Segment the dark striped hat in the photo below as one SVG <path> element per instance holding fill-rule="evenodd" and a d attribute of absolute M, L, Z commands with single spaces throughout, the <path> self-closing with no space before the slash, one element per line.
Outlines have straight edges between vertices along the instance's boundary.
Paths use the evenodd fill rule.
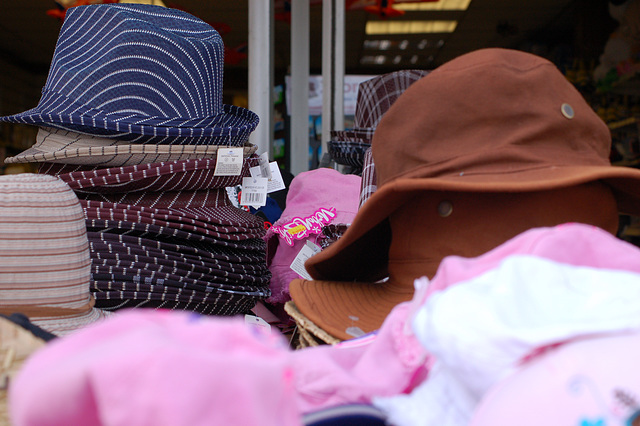
<path fill-rule="evenodd" d="M 222 104 L 224 46 L 221 36 L 214 28 L 200 19 L 177 9 L 138 4 L 97 4 L 69 8 L 59 35 L 48 76 L 39 104 L 31 110 L 0 119 L 4 121 L 52 127 L 139 143 L 172 144 L 206 144 L 242 146 L 258 123 L 258 115 L 246 109 Z"/>

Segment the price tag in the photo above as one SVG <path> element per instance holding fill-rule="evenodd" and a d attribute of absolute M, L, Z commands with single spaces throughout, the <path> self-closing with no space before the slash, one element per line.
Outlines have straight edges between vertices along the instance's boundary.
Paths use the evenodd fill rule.
<path fill-rule="evenodd" d="M 245 324 L 256 327 L 259 329 L 269 331 L 271 330 L 271 325 L 268 323 L 263 319 L 257 316 L 246 314 L 245 315 Z"/>
<path fill-rule="evenodd" d="M 268 179 L 260 177 L 244 177 L 243 179 L 240 202 L 240 205 L 245 206 L 250 206 L 258 208 L 266 205 Z"/>
<path fill-rule="evenodd" d="M 290 266 L 292 270 L 302 277 L 308 280 L 312 280 L 312 277 L 309 275 L 304 266 L 305 261 L 317 253 L 321 251 L 322 248 L 310 241 L 306 241 L 306 242 L 293 261 Z"/>
<path fill-rule="evenodd" d="M 265 177 L 271 180 L 272 176 L 271 173 L 270 162 L 269 164 L 268 154 L 265 152 L 259 156 L 259 165 L 261 176 L 261 177 Z"/>
<path fill-rule="evenodd" d="M 287 188 L 283 180 L 278 163 L 274 161 L 274 162 L 269 163 L 270 175 L 271 176 L 268 180 L 267 193 L 270 193 L 281 190 Z M 250 173 L 252 177 L 266 177 L 262 172 L 262 168 L 259 166 L 255 166 L 250 168 Z"/>
<path fill-rule="evenodd" d="M 228 148 L 219 148 L 217 152 L 216 161 L 216 166 L 214 171 L 214 175 L 219 176 L 236 176 L 241 175 L 243 163 L 243 148 Z"/>

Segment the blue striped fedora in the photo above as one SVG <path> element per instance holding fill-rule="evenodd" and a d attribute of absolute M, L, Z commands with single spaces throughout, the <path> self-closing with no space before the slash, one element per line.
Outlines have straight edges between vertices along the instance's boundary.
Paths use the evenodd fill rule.
<path fill-rule="evenodd" d="M 242 146 L 258 123 L 258 116 L 248 109 L 222 104 L 224 48 L 222 38 L 216 30 L 202 20 L 180 10 L 143 4 L 94 4 L 69 9 L 60 32 L 47 79 L 38 106 L 25 112 L 0 118 L 1 121 L 53 127 L 86 134 L 102 136 L 139 143 L 198 145 L 202 144 Z"/>

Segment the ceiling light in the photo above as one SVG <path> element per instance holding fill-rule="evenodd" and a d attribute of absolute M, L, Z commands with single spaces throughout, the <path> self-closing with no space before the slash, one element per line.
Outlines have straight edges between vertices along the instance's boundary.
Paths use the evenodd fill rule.
<path fill-rule="evenodd" d="M 362 57 L 360 61 L 362 65 L 373 64 L 380 65 L 385 63 L 387 59 L 387 57 L 383 55 L 376 55 L 374 56 L 368 55 Z"/>
<path fill-rule="evenodd" d="M 457 21 L 440 21 L 436 20 L 422 21 L 367 21 L 365 31 L 367 35 L 396 34 L 410 34 L 433 33 L 449 33 L 454 31 L 457 25 Z"/>
<path fill-rule="evenodd" d="M 440 0 L 433 2 L 410 2 L 394 4 L 392 8 L 406 11 L 421 11 L 444 10 L 466 10 L 472 0 Z"/>

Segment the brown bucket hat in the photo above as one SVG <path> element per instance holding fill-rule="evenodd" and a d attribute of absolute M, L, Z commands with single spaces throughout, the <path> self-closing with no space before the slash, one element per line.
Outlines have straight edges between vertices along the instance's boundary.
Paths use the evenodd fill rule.
<path fill-rule="evenodd" d="M 441 258 L 407 263 L 406 271 L 394 264 L 396 274 L 389 274 L 390 256 L 398 262 L 424 247 L 447 242 L 441 254 L 480 255 L 471 246 L 488 250 L 529 227 L 547 226 L 570 221 L 591 223 L 615 233 L 618 213 L 640 214 L 640 170 L 612 166 L 609 160 L 611 141 L 610 130 L 552 62 L 535 55 L 510 49 L 490 48 L 465 54 L 439 67 L 407 89 L 382 118 L 373 136 L 372 147 L 377 176 L 377 189 L 360 209 L 350 227 L 339 240 L 307 261 L 304 266 L 315 281 L 295 280 L 289 285 L 292 299 L 300 313 L 334 336 L 344 339 L 377 329 L 393 306 L 413 296 L 413 278 L 434 273 Z M 475 218 L 488 218 L 492 207 L 501 217 L 479 224 L 470 213 L 449 236 L 436 227 L 412 232 L 418 221 L 426 222 L 429 208 L 438 209 L 440 217 L 449 216 L 445 204 L 435 202 L 444 196 L 453 198 L 476 212 Z M 495 229 L 496 235 L 483 230 L 494 241 L 484 242 L 465 231 L 465 225 Z M 488 206 L 487 201 L 509 204 L 504 211 L 500 206 Z M 527 203 L 534 212 L 523 210 Z M 456 220 L 457 209 L 449 218 Z M 457 244 L 466 247 L 457 252 Z"/>

